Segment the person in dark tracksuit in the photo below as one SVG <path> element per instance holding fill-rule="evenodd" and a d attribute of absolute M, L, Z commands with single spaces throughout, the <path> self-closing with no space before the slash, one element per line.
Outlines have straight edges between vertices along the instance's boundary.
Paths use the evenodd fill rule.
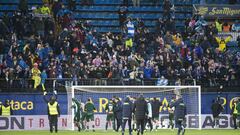
<path fill-rule="evenodd" d="M 186 108 L 186 107 L 181 96 L 182 95 L 177 95 L 176 97 L 176 101 L 171 104 L 170 106 L 171 108 L 174 107 L 175 109 L 174 114 L 175 124 L 178 129 L 178 134 L 176 135 L 180 135 L 182 132 L 182 135 L 184 135 L 185 131 L 184 123 L 185 121 L 185 117 L 187 113 Z"/>
<path fill-rule="evenodd" d="M 132 122 L 132 118 L 133 104 L 130 100 L 130 96 L 127 96 L 125 100 L 124 101 L 122 108 L 123 112 L 122 110 L 122 117 L 123 115 L 122 120 L 122 135 L 124 135 L 126 123 L 128 122 L 129 130 L 129 135 L 132 135 L 132 128 L 131 126 Z"/>
<path fill-rule="evenodd" d="M 154 97 L 151 103 L 152 107 L 152 113 L 153 127 L 157 130 L 159 126 L 160 122 L 159 121 L 159 114 L 160 106 L 162 106 L 162 103 L 159 101 L 161 100 L 159 100 L 155 97 Z"/>
<path fill-rule="evenodd" d="M 55 96 L 52 96 L 48 102 L 45 95 L 44 98 L 45 102 L 47 102 L 47 107 L 48 105 L 47 109 L 49 122 L 50 131 L 52 134 L 53 130 L 53 127 L 55 127 L 55 131 L 57 134 L 58 130 L 58 117 L 60 117 L 60 108 Z"/>
<path fill-rule="evenodd" d="M 214 128 L 216 126 L 218 126 L 218 121 L 220 113 L 223 111 L 223 107 L 222 106 L 219 102 L 218 100 L 213 100 L 213 103 L 211 107 L 212 113 L 214 120 L 214 122 L 212 126 Z"/>
<path fill-rule="evenodd" d="M 140 95 L 138 99 L 135 102 L 133 108 L 133 112 L 134 112 L 137 124 L 137 135 L 139 135 L 141 131 L 141 134 L 142 135 L 143 135 L 145 127 L 145 120 L 147 116 L 148 112 L 147 102 L 145 100 L 143 96 L 144 95 Z"/>
<path fill-rule="evenodd" d="M 120 99 L 121 98 L 115 98 L 115 103 L 116 103 L 114 107 L 114 115 L 116 119 L 117 123 L 117 127 L 116 127 L 115 131 L 118 132 L 120 127 L 121 127 L 122 123 L 122 103 Z"/>

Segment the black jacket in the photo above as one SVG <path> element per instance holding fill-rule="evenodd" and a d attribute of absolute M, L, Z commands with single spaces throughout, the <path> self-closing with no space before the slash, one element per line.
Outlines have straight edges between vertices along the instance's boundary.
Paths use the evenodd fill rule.
<path fill-rule="evenodd" d="M 213 118 L 214 117 L 218 117 L 221 112 L 223 111 L 223 108 L 220 103 L 216 102 L 214 103 L 213 103 L 211 107 L 212 111 Z"/>
<path fill-rule="evenodd" d="M 115 105 L 113 110 L 114 112 L 115 117 L 118 119 L 122 119 L 122 102 L 120 101 L 118 101 Z"/>
<path fill-rule="evenodd" d="M 159 115 L 159 110 L 161 105 L 162 107 L 162 103 L 158 100 L 155 100 L 151 102 L 152 108 L 152 116 L 154 117 L 158 117 Z"/>
<path fill-rule="evenodd" d="M 146 117 L 148 112 L 147 107 L 147 103 L 144 98 L 145 97 L 140 97 L 140 98 L 136 100 L 134 104 L 133 111 L 135 114 L 136 121 L 137 120 L 142 119 L 146 119 L 144 118 Z"/>
<path fill-rule="evenodd" d="M 133 105 L 129 98 L 126 98 L 123 104 L 123 105 L 122 109 L 123 107 L 123 112 L 122 113 L 123 119 L 131 119 L 132 115 Z"/>
<path fill-rule="evenodd" d="M 174 119 L 177 120 L 181 120 L 185 119 L 185 117 L 187 114 L 186 106 L 183 102 L 183 99 L 181 98 L 171 104 L 170 107 L 172 107 L 170 108 L 175 107 L 174 115 Z"/>

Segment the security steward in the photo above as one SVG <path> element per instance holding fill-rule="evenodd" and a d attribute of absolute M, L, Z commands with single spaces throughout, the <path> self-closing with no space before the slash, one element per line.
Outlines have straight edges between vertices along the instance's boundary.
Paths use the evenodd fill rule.
<path fill-rule="evenodd" d="M 231 112 L 234 124 L 234 129 L 237 129 L 237 119 L 238 115 L 237 106 L 237 102 L 238 102 L 236 98 L 233 102 L 231 110 L 233 111 Z"/>
<path fill-rule="evenodd" d="M 48 114 L 49 122 L 50 130 L 51 134 L 53 131 L 53 127 L 55 127 L 55 131 L 57 134 L 58 130 L 58 117 L 60 117 L 60 108 L 58 102 L 57 102 L 55 97 L 51 97 L 50 101 L 48 103 Z"/>
<path fill-rule="evenodd" d="M 0 115 L 4 116 L 8 116 L 12 115 L 12 111 L 9 100 L 5 100 L 5 104 L 1 105 L 0 106 L 1 111 L 0 109 Z"/>

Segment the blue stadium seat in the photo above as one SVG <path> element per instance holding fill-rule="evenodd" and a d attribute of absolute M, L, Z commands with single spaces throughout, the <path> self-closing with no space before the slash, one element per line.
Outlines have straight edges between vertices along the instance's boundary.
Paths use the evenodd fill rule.
<path fill-rule="evenodd" d="M 43 3 L 42 0 L 28 0 L 28 4 L 42 4 Z"/>
<path fill-rule="evenodd" d="M 77 6 L 77 10 L 80 11 L 118 11 L 119 8 L 115 6 Z"/>
<path fill-rule="evenodd" d="M 3 11 L 14 11 L 18 9 L 18 6 L 16 5 L 0 5 L 0 10 Z"/>
<path fill-rule="evenodd" d="M 5 4 L 18 4 L 19 2 L 19 0 L 0 0 L 0 3 Z"/>
<path fill-rule="evenodd" d="M 226 44 L 228 47 L 237 47 L 238 45 L 239 44 L 235 41 L 231 41 Z"/>

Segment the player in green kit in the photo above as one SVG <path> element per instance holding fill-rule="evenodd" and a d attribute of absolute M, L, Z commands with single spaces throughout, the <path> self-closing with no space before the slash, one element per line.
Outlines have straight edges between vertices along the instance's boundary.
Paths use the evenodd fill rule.
<path fill-rule="evenodd" d="M 95 129 L 94 122 L 94 112 L 96 109 L 91 99 L 92 98 L 88 98 L 87 102 L 86 103 L 84 108 L 85 112 L 85 118 L 87 122 L 87 128 L 89 131 L 89 125 L 92 125 L 93 131 L 94 133 L 95 131 L 94 127 Z"/>
<path fill-rule="evenodd" d="M 113 125 L 111 126 L 114 127 L 114 122 L 113 124 L 114 119 L 113 106 L 114 106 L 113 101 L 111 98 L 109 102 L 106 106 L 105 109 L 107 113 L 107 117 L 106 120 L 107 120 L 105 128 L 107 130 L 109 125 Z"/>
<path fill-rule="evenodd" d="M 85 128 L 83 122 L 84 118 L 83 107 L 84 107 L 81 102 L 80 100 L 80 103 L 77 99 L 73 98 L 72 97 L 73 104 L 72 108 L 73 108 L 75 109 L 74 122 L 77 126 L 78 128 L 79 133 L 81 130 L 81 126 L 84 131 L 84 129 Z"/>

